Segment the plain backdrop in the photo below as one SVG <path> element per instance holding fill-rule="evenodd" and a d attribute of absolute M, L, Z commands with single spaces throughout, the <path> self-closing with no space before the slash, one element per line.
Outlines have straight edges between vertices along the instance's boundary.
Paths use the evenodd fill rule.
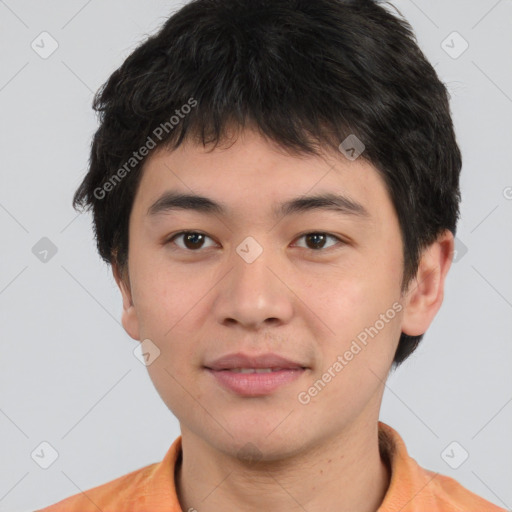
<path fill-rule="evenodd" d="M 162 402 L 134 351 L 138 345 L 120 327 L 121 299 L 109 269 L 97 256 L 89 214 L 79 215 L 71 207 L 72 195 L 86 171 L 90 142 L 98 123 L 91 108 L 93 94 L 143 39 L 154 32 L 182 3 L 159 0 L 58 0 L 48 1 L 0 0 L 0 174 L 0 348 L 0 511 L 23 512 L 42 507 L 160 460 L 179 433 L 178 421 Z M 444 304 L 416 353 L 389 378 L 380 416 L 403 436 L 410 454 L 425 468 L 453 477 L 470 490 L 507 509 L 512 509 L 512 168 L 512 2 L 508 0 L 398 0 L 393 3 L 412 25 L 421 47 L 448 88 L 458 141 L 463 154 L 461 219 L 457 238 L 458 252 L 447 279 Z M 467 452 L 468 458 L 454 470 L 446 461 L 446 448 L 459 463 Z"/>

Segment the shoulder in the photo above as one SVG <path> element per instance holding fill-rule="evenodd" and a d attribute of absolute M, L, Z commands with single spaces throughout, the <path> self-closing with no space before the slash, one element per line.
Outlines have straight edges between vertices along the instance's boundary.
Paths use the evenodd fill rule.
<path fill-rule="evenodd" d="M 506 512 L 504 508 L 499 507 L 470 491 L 454 479 L 439 473 L 426 469 L 419 465 L 415 459 L 410 456 L 403 440 L 396 430 L 384 423 L 379 422 L 379 445 L 381 456 L 387 463 L 390 470 L 390 483 L 386 494 L 378 512 L 428 512 Z"/>
<path fill-rule="evenodd" d="M 439 507 L 439 510 L 450 512 L 506 512 L 506 510 L 486 500 L 463 486 L 457 481 L 450 477 L 424 469 L 422 469 L 431 486 L 431 492 Z"/>
<path fill-rule="evenodd" d="M 181 454 L 181 436 L 178 436 L 169 448 L 161 462 L 151 464 L 126 474 L 106 483 L 78 493 L 45 508 L 33 512 L 99 512 L 117 512 L 121 509 L 125 512 L 138 512 L 143 509 L 153 512 L 164 511 L 168 512 L 181 510 L 175 489 L 174 478 L 176 463 Z"/>
<path fill-rule="evenodd" d="M 158 464 L 155 463 L 131 472 L 108 482 L 68 497 L 59 502 L 33 512 L 98 512 L 99 509 L 105 512 L 119 510 L 119 504 L 131 503 L 135 505 L 138 499 L 144 496 L 146 485 L 149 478 Z"/>

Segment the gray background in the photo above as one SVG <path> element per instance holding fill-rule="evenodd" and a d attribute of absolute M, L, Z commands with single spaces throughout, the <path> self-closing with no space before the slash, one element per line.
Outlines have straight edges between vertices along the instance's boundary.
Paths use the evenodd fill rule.
<path fill-rule="evenodd" d="M 109 270 L 96 255 L 89 215 L 78 215 L 71 207 L 72 196 L 86 169 L 91 138 L 97 126 L 91 103 L 93 94 L 145 36 L 153 32 L 181 3 L 160 0 L 128 1 L 71 0 L 47 1 L 0 0 L 0 146 L 0 230 L 2 237 L 0 256 L 0 511 L 20 512 L 42 507 L 162 459 L 179 432 L 179 424 L 155 392 L 145 367 L 132 353 L 137 345 L 120 326 L 121 298 Z M 458 235 L 459 250 L 447 280 L 444 304 L 416 354 L 388 380 L 380 419 L 394 427 L 403 437 L 410 453 L 422 466 L 452 477 L 474 492 L 503 507 L 512 509 L 512 339 L 512 163 L 512 2 L 508 0 L 395 1 L 396 5 L 413 26 L 421 47 L 450 90 L 455 125 L 464 161 L 462 180 L 462 215 Z M 31 249 L 45 236 L 58 248 L 42 262 Z M 33 40 L 39 52 L 51 50 L 51 39 L 38 35 L 46 30 L 60 46 L 45 60 L 31 46 Z M 38 465 L 51 462 L 44 440 L 59 453 L 47 470 Z M 455 470 L 448 466 L 461 461 L 464 449 L 470 457 Z M 448 448 L 451 459 L 440 456 L 453 440 L 460 444 Z M 454 31 L 470 44 L 460 56 L 464 42 Z"/>

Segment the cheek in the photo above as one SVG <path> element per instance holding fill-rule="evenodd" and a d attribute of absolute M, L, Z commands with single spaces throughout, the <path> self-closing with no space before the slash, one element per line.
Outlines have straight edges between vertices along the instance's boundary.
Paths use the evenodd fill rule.
<path fill-rule="evenodd" d="M 351 349 L 352 354 L 347 354 L 347 358 L 356 359 L 366 364 L 370 360 L 377 359 L 386 361 L 393 356 L 400 330 L 401 306 L 400 301 L 400 288 L 401 268 L 390 261 L 386 267 L 382 260 L 366 264 L 359 270 L 353 267 L 350 272 L 333 275 L 322 283 L 322 287 L 308 289 L 308 305 L 320 319 L 328 339 L 324 352 L 325 359 L 324 364 Z"/>
<path fill-rule="evenodd" d="M 190 278 L 190 271 L 185 274 L 156 259 L 144 261 L 134 259 L 133 264 L 134 269 L 138 269 L 134 272 L 133 287 L 134 301 L 138 316 L 142 335 L 151 339 L 164 340 L 172 336 L 173 331 L 180 321 L 193 306 L 201 292 Z"/>
<path fill-rule="evenodd" d="M 193 322 L 201 307 L 200 298 L 207 292 L 198 288 L 198 283 L 190 278 L 190 271 L 181 274 L 175 269 L 171 272 L 167 265 L 158 265 L 153 261 L 151 265 L 137 267 L 139 272 L 134 280 L 137 284 L 134 297 L 140 325 L 141 336 L 152 341 L 160 350 L 159 356 L 146 368 L 156 390 L 167 407 L 179 417 L 185 417 L 187 413 L 182 407 L 190 402 L 190 394 L 191 368 L 199 364 L 197 348 L 194 344 L 191 334 L 195 332 Z"/>
<path fill-rule="evenodd" d="M 160 356 L 148 369 L 152 379 L 165 389 L 170 390 L 169 386 L 180 386 L 168 375 L 171 374 L 182 383 L 191 367 L 199 367 L 201 354 L 195 341 L 198 335 L 198 329 L 208 312 L 208 292 L 213 283 L 203 274 L 184 266 L 180 269 L 176 264 L 172 268 L 167 262 L 151 259 L 150 263 L 144 265 L 140 260 L 138 268 L 134 263 L 137 273 L 134 277 L 134 298 L 142 339 L 149 339 L 160 349 Z"/>
<path fill-rule="evenodd" d="M 333 272 L 318 281 L 307 289 L 305 305 L 316 313 L 330 334 L 342 339 L 352 335 L 357 329 L 365 324 L 374 310 L 378 308 L 377 291 L 372 280 L 363 272 L 359 272 L 355 269 Z"/>

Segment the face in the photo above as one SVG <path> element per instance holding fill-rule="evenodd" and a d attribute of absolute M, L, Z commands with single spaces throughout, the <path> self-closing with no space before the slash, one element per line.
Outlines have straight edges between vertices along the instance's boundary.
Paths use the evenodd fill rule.
<path fill-rule="evenodd" d="M 403 266 L 402 242 L 398 221 L 386 188 L 377 171 L 361 157 L 351 162 L 342 154 L 327 153 L 322 157 L 292 157 L 253 132 L 246 129 L 229 148 L 206 149 L 188 142 L 173 152 L 158 150 L 147 160 L 133 206 L 129 227 L 128 284 L 121 284 L 124 302 L 123 325 L 133 338 L 157 347 L 160 353 L 148 366 L 149 375 L 163 400 L 180 422 L 181 430 L 230 455 L 248 443 L 254 444 L 269 461 L 327 441 L 366 418 L 378 416 L 383 386 L 399 340 L 405 307 L 400 291 Z M 274 386 L 268 374 L 232 377 L 242 388 L 232 389 L 209 368 L 216 359 L 235 353 L 253 356 L 272 353 L 292 362 L 302 370 L 282 370 L 282 384 Z M 292 205 L 295 200 L 332 193 L 347 199 L 337 209 L 313 202 Z M 189 201 L 178 204 L 160 199 L 170 193 L 202 196 L 221 206 L 217 209 Z"/>

